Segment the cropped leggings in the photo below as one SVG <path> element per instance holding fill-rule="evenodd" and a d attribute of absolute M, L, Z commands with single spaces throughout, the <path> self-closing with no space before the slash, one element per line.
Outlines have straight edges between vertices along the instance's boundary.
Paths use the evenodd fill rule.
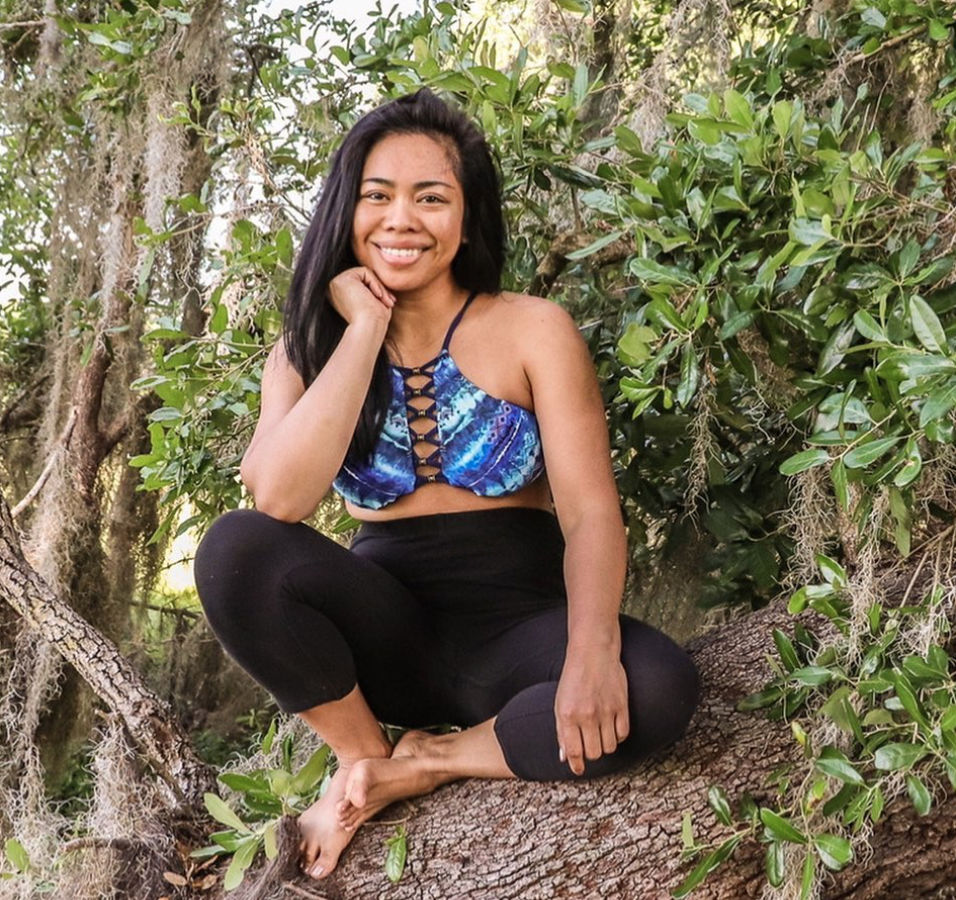
<path fill-rule="evenodd" d="M 345 697 L 358 683 L 374 715 L 382 722 L 408 727 L 444 724 L 471 726 L 496 716 L 494 730 L 508 766 L 521 779 L 545 781 L 574 778 L 567 763 L 560 761 L 553 705 L 567 645 L 567 603 L 563 578 L 563 539 L 554 515 L 537 508 L 503 508 L 470 512 L 441 514 L 364 524 L 348 550 L 303 524 L 289 524 L 252 510 L 233 510 L 213 523 L 197 551 L 194 574 L 209 623 L 227 652 L 273 696 L 281 709 L 294 713 Z M 699 700 L 699 675 L 689 656 L 662 632 L 622 614 L 622 660 L 628 682 L 630 734 L 614 753 L 586 763 L 585 778 L 608 774 L 679 739 Z"/>

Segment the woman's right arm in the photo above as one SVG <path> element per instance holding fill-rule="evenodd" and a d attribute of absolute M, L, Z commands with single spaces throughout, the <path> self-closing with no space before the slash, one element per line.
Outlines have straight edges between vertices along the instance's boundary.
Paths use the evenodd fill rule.
<path fill-rule="evenodd" d="M 261 412 L 254 434 L 240 466 L 240 477 L 255 499 L 257 509 L 277 519 L 296 523 L 311 515 L 327 493 L 344 460 L 366 397 L 374 367 L 388 327 L 394 298 L 365 270 L 349 270 L 344 286 L 340 281 L 332 301 L 348 323 L 342 338 L 326 365 L 308 388 L 287 358 L 282 340 L 273 347 L 265 367 L 262 383 Z"/>

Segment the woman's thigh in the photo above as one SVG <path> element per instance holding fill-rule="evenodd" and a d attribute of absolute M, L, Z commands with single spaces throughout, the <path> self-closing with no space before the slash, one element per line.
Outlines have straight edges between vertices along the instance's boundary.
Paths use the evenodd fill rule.
<path fill-rule="evenodd" d="M 482 657 L 467 661 L 460 698 L 467 707 L 461 712 L 472 723 L 496 716 L 496 732 L 509 765 L 519 777 L 534 780 L 552 780 L 574 777 L 566 763 L 559 762 L 553 704 L 567 649 L 567 610 L 563 609 L 539 615 L 514 627 L 485 650 Z M 621 661 L 627 675 L 630 735 L 615 754 L 586 764 L 586 776 L 606 775 L 675 741 L 683 734 L 699 699 L 699 674 L 688 654 L 662 632 L 634 618 L 622 615 L 620 619 L 622 635 Z"/>
<path fill-rule="evenodd" d="M 274 695 L 282 708 L 295 712 L 345 695 L 358 683 L 377 716 L 401 724 L 422 724 L 443 711 L 433 659 L 434 636 L 417 599 L 395 578 L 373 562 L 361 558 L 302 523 L 283 522 L 253 510 L 236 510 L 215 521 L 197 551 L 195 569 L 197 586 L 212 627 L 229 653 Z"/>

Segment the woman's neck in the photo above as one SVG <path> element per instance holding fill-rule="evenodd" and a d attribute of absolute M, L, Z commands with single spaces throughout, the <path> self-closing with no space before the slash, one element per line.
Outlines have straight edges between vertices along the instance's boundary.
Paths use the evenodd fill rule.
<path fill-rule="evenodd" d="M 467 292 L 452 281 L 452 284 L 431 285 L 418 291 L 395 292 L 396 301 L 387 335 L 391 344 L 402 356 L 415 361 L 424 354 L 437 353 L 445 333 L 467 297 Z"/>

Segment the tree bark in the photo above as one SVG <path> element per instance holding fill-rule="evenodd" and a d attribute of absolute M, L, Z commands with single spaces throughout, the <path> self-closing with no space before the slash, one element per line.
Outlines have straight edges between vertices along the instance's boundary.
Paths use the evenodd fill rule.
<path fill-rule="evenodd" d="M 179 726 L 167 705 L 147 687 L 139 675 L 116 647 L 53 592 L 24 559 L 10 512 L 4 499 L 0 496 L 0 595 L 42 639 L 53 645 L 110 708 L 122 717 L 129 732 L 171 791 L 170 807 L 195 808 L 201 801 L 202 794 L 214 784 L 213 772 L 195 755 L 188 737 Z"/>
<path fill-rule="evenodd" d="M 695 863 L 681 863 L 681 824 L 685 811 L 692 811 L 696 839 L 701 843 L 726 838 L 731 831 L 718 823 L 705 801 L 709 786 L 719 784 L 727 790 L 733 807 L 746 791 L 758 802 L 774 802 L 766 777 L 778 766 L 801 758 L 788 724 L 767 720 L 762 713 L 737 713 L 738 700 L 761 687 L 771 675 L 764 658 L 773 653 L 772 628 L 791 631 L 792 617 L 778 603 L 717 629 L 689 645 L 704 679 L 703 702 L 685 737 L 676 745 L 623 774 L 590 782 L 537 783 L 472 780 L 451 785 L 411 804 L 394 806 L 360 830 L 334 874 L 325 882 L 314 882 L 297 871 L 294 852 L 287 853 L 230 899 L 258 900 L 267 896 L 311 896 L 328 900 L 535 900 L 613 898 L 624 900 L 667 900 Z M 829 877 L 821 894 L 824 900 L 943 899 L 956 879 L 956 799 L 951 794 L 921 819 L 905 797 L 889 805 L 871 841 L 872 855 Z M 751 841 L 740 845 L 733 859 L 714 872 L 691 896 L 693 900 L 737 900 L 760 897 L 765 886 L 763 847 Z M 409 856 L 404 878 L 394 887 L 385 877 L 383 844 L 400 818 L 407 818 Z M 287 848 L 294 840 L 294 830 L 286 831 Z M 294 889 L 277 890 L 288 882 Z"/>

